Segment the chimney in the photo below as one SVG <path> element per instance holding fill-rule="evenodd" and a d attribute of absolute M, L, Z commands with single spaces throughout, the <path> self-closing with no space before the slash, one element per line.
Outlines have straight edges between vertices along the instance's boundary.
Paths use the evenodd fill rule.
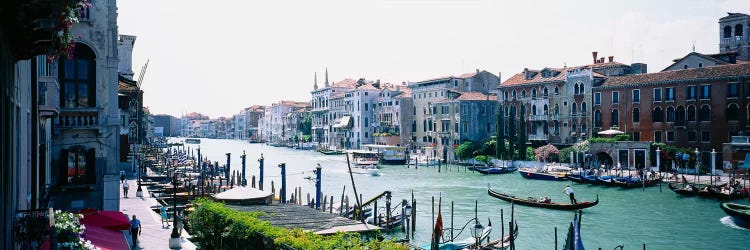
<path fill-rule="evenodd" d="M 614 58 L 614 56 L 609 56 L 608 58 L 608 62 L 613 62 Z"/>
<path fill-rule="evenodd" d="M 480 70 L 478 69 L 476 69 L 476 73 L 479 74 L 480 72 Z"/>
<path fill-rule="evenodd" d="M 598 52 L 594 51 L 595 52 L 592 52 L 593 59 L 593 63 L 596 64 L 597 62 L 597 56 Z"/>
<path fill-rule="evenodd" d="M 501 78 L 502 74 L 500 71 L 498 74 L 499 83 L 502 83 L 502 76 Z"/>
<path fill-rule="evenodd" d="M 605 57 L 601 57 L 599 62 L 602 63 L 606 62 L 605 61 Z"/>
<path fill-rule="evenodd" d="M 133 80 L 134 73 L 132 70 L 132 55 L 133 47 L 137 36 L 127 35 L 119 35 L 118 40 L 118 54 L 119 60 L 118 69 L 118 73 L 122 75 L 129 80 Z"/>

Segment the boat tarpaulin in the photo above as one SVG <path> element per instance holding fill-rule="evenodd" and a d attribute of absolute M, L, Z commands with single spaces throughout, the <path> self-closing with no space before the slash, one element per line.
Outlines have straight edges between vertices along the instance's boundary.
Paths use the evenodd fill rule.
<path fill-rule="evenodd" d="M 741 168 L 750 169 L 750 153 L 746 153 L 746 155 L 745 159 L 744 164 L 740 166 Z"/>

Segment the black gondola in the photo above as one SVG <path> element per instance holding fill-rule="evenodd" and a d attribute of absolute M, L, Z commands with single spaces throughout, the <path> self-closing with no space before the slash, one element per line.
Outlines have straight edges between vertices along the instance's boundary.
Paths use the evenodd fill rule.
<path fill-rule="evenodd" d="M 547 202 L 549 203 L 539 202 L 532 198 L 520 198 L 505 194 L 500 193 L 488 188 L 488 194 L 493 197 L 506 201 L 521 205 L 544 208 L 560 210 L 575 210 L 582 209 L 594 206 L 599 203 L 598 195 L 594 202 L 585 201 L 575 204 L 565 203 L 561 203 Z"/>
<path fill-rule="evenodd" d="M 720 206 L 727 215 L 731 216 L 735 223 L 739 226 L 750 229 L 750 206 L 732 203 L 722 203 Z"/>

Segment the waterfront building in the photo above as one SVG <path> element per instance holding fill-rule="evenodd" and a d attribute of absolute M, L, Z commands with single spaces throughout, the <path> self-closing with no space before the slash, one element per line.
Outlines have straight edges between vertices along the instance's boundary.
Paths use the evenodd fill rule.
<path fill-rule="evenodd" d="M 311 122 L 310 112 L 311 108 L 308 104 L 307 106 L 300 105 L 298 106 L 292 106 L 292 110 L 284 116 L 284 126 L 285 132 L 284 134 L 288 135 L 285 142 L 288 145 L 293 145 L 300 146 L 303 141 L 305 135 L 311 136 L 310 126 Z"/>
<path fill-rule="evenodd" d="M 256 141 L 260 140 L 259 131 L 260 122 L 263 117 L 264 113 L 265 107 L 260 105 L 254 105 L 245 109 L 245 123 L 244 127 L 245 129 L 244 133 L 245 139 L 252 141 Z"/>
<path fill-rule="evenodd" d="M 409 83 L 408 86 L 411 89 L 413 102 L 412 114 L 415 118 L 412 122 L 412 128 L 413 134 L 411 140 L 407 145 L 413 149 L 422 149 L 423 153 L 433 157 L 439 157 L 438 152 L 445 155 L 449 147 L 453 147 L 453 141 L 443 144 L 437 128 L 438 120 L 433 116 L 437 111 L 437 105 L 432 105 L 439 100 L 446 99 L 446 91 L 473 92 L 478 92 L 484 94 L 489 94 L 491 90 L 496 90 L 500 80 L 498 76 L 486 71 L 477 69 L 476 72 L 468 73 L 457 76 L 452 76 L 436 78 L 417 82 Z M 448 130 L 454 130 L 455 124 L 450 124 Z"/>
<path fill-rule="evenodd" d="M 119 155 L 120 162 L 127 162 L 132 156 L 132 151 L 144 142 L 146 131 L 143 126 L 144 121 L 143 116 L 143 93 L 138 82 L 133 79 L 132 62 L 132 51 L 136 40 L 136 36 L 126 35 L 119 35 L 118 44 L 118 53 L 119 59 L 118 70 L 118 85 L 117 89 L 118 107 L 120 114 L 120 125 L 119 144 L 120 148 Z"/>
<path fill-rule="evenodd" d="M 233 136 L 230 138 L 234 139 L 247 140 L 247 131 L 246 124 L 247 112 L 245 108 L 238 113 L 232 116 L 232 126 L 234 131 L 232 132 Z"/>
<path fill-rule="evenodd" d="M 92 6 L 79 12 L 78 22 L 72 26 L 71 34 L 80 34 L 76 40 L 72 58 L 60 58 L 57 63 L 60 88 L 59 95 L 60 114 L 54 121 L 52 132 L 53 147 L 50 152 L 52 165 L 60 167 L 53 168 L 51 194 L 54 198 L 54 208 L 66 210 L 77 210 L 83 208 L 92 208 L 115 211 L 119 209 L 119 174 L 120 128 L 122 123 L 118 106 L 119 65 L 120 61 L 118 54 L 120 42 L 131 44 L 130 51 L 135 38 L 130 36 L 124 36 L 118 39 L 117 24 L 117 7 L 113 1 L 91 1 Z M 125 74 L 130 75 L 132 71 L 125 70 L 130 65 L 129 56 L 122 66 Z M 135 112 L 143 111 L 138 108 Z"/>
<path fill-rule="evenodd" d="M 571 145 L 578 141 L 591 137 L 591 127 L 592 87 L 607 77 L 614 76 L 645 73 L 647 69 L 645 64 L 636 63 L 628 65 L 614 61 L 614 57 L 610 56 L 606 62 L 604 57 L 597 58 L 597 52 L 593 52 L 593 63 L 588 65 L 558 68 L 546 67 L 540 70 L 534 70 L 526 68 L 522 72 L 515 74 L 498 86 L 498 98 L 503 109 L 504 119 L 511 117 L 518 117 L 522 113 L 528 140 L 534 147 L 549 143 L 560 146 Z M 507 123 L 504 134 L 512 130 L 518 133 L 519 129 L 511 129 Z M 514 119 L 518 123 L 520 119 Z M 515 123 L 511 126 L 517 127 Z"/>
<path fill-rule="evenodd" d="M 263 129 L 262 131 L 264 139 L 269 143 L 274 144 L 283 144 L 290 141 L 294 135 L 290 135 L 288 130 L 285 128 L 290 124 L 287 124 L 288 120 L 286 119 L 287 115 L 300 108 L 306 108 L 310 106 L 310 102 L 284 101 L 277 102 L 268 107 L 263 118 Z"/>
<path fill-rule="evenodd" d="M 154 128 L 157 130 L 161 129 L 163 132 L 162 136 L 169 137 L 173 137 L 180 136 L 180 131 L 179 127 L 180 121 L 179 119 L 170 115 L 162 114 L 153 116 L 154 124 Z"/>
<path fill-rule="evenodd" d="M 373 135 L 375 139 L 375 143 L 382 145 L 402 146 L 411 141 L 413 131 L 411 127 L 413 118 L 411 114 L 413 110 L 411 91 L 404 83 L 400 85 L 386 84 L 382 87 L 378 97 L 373 104 L 373 125 L 375 126 Z"/>
<path fill-rule="evenodd" d="M 186 137 L 199 137 L 197 133 L 200 129 L 200 120 L 209 120 L 209 117 L 196 112 L 192 112 L 182 116 L 180 119 L 181 136 Z"/>
<path fill-rule="evenodd" d="M 465 92 L 450 90 L 446 90 L 444 98 L 438 99 L 431 105 L 432 107 L 426 116 L 429 120 L 434 120 L 433 131 L 427 135 L 433 135 L 437 140 L 437 150 L 440 158 L 445 159 L 450 162 L 458 161 L 455 150 L 461 142 L 465 141 L 482 142 L 496 134 L 497 108 L 497 97 L 493 94 L 488 94 L 480 92 Z"/>
<path fill-rule="evenodd" d="M 311 113 L 312 121 L 312 140 L 321 148 L 327 148 L 334 144 L 331 140 L 333 137 L 332 132 L 335 118 L 334 114 L 330 113 L 330 98 L 335 95 L 351 90 L 355 87 L 356 81 L 351 79 L 347 79 L 331 84 L 329 84 L 327 67 L 326 67 L 324 84 L 322 88 L 318 88 L 317 77 L 315 73 L 313 91 L 311 91 L 312 97 L 311 103 L 312 109 Z"/>
<path fill-rule="evenodd" d="M 341 92 L 330 96 L 328 101 L 329 107 L 328 111 L 331 123 L 330 128 L 328 133 L 329 149 L 336 149 L 340 150 L 346 148 L 346 133 L 350 130 L 351 124 L 351 116 L 348 115 L 345 102 L 345 92 Z M 347 81 L 352 79 L 346 79 Z"/>
<path fill-rule="evenodd" d="M 682 148 L 697 148 L 701 153 L 701 159 L 705 165 L 710 163 L 710 153 L 713 149 L 720 150 L 723 143 L 729 142 L 731 137 L 750 133 L 747 128 L 750 117 L 750 63 L 713 66 L 692 69 L 670 70 L 656 73 L 611 77 L 605 80 L 593 89 L 594 94 L 601 99 L 595 99 L 593 107 L 593 132 L 611 129 L 621 130 L 630 135 L 633 140 L 660 142 Z M 721 151 L 716 159 L 722 159 Z"/>

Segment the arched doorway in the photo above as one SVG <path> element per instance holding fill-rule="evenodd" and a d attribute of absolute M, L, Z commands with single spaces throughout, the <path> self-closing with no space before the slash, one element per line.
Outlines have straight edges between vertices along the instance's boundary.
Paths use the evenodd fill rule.
<path fill-rule="evenodd" d="M 606 152 L 597 152 L 594 158 L 594 162 L 593 163 L 595 167 L 599 167 L 603 166 L 608 169 L 612 167 L 613 162 L 613 158 Z"/>

